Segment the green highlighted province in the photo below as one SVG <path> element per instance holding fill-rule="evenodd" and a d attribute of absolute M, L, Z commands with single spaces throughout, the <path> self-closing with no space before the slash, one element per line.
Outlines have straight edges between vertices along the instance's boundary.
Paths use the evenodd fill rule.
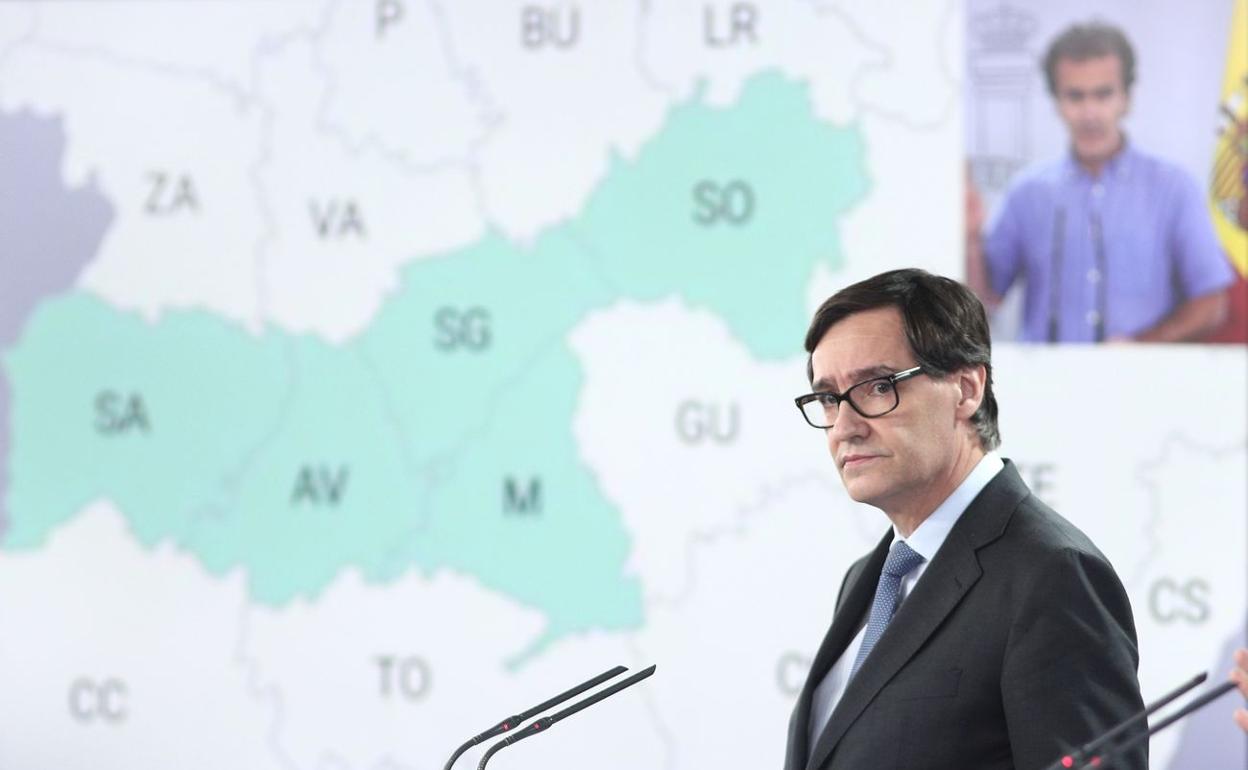
<path fill-rule="evenodd" d="M 584 238 L 598 267 L 618 293 L 641 301 L 674 293 L 721 316 L 739 339 L 759 358 L 780 358 L 799 352 L 807 324 L 804 293 L 816 263 L 836 270 L 844 264 L 836 220 L 868 193 L 863 142 L 857 130 L 837 129 L 813 118 L 806 88 L 772 73 L 752 78 L 732 108 L 711 109 L 696 101 L 674 110 L 662 132 L 645 147 L 634 164 L 616 159 L 607 179 L 569 229 Z"/>
<path fill-rule="evenodd" d="M 347 568 L 375 581 L 390 580 L 409 570 L 455 569 L 546 613 L 546 640 L 591 628 L 634 628 L 643 622 L 639 577 L 625 572 L 631 543 L 619 517 L 579 458 L 571 429 L 582 375 L 565 339 L 586 314 L 622 299 L 647 300 L 675 294 L 719 314 L 756 356 L 773 359 L 801 351 L 806 284 L 815 265 L 841 266 L 836 220 L 867 192 L 859 133 L 814 119 L 804 86 L 769 74 L 753 80 L 732 109 L 711 109 L 696 101 L 674 110 L 665 128 L 631 161 L 617 159 L 582 213 L 523 248 L 495 234 L 468 248 L 415 262 L 366 333 L 340 346 L 275 330 L 254 336 L 202 312 L 177 312 L 151 324 L 81 294 L 48 302 L 32 317 L 19 343 L 0 360 L 13 386 L 10 527 L 0 548 L 33 549 L 92 498 L 114 499 L 143 544 L 172 539 L 218 574 L 242 567 L 255 600 L 276 605 L 315 595 Z"/>

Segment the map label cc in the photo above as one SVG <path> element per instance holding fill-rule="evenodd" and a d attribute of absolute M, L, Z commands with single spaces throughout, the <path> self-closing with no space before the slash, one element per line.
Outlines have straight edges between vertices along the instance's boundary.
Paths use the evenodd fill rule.
<path fill-rule="evenodd" d="M 69 687 L 68 704 L 71 716 L 77 721 L 83 723 L 97 722 L 115 724 L 124 721 L 127 715 L 128 688 L 124 681 L 116 678 L 109 678 L 97 681 L 84 676 L 74 680 Z"/>

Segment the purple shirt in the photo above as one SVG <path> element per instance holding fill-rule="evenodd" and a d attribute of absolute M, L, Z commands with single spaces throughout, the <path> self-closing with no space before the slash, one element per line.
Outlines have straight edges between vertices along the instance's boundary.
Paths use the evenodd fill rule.
<path fill-rule="evenodd" d="M 1025 283 L 1021 340 L 1038 342 L 1049 341 L 1051 325 L 1056 324 L 1056 340 L 1066 342 L 1096 342 L 1098 330 L 1104 338 L 1140 334 L 1163 320 L 1182 302 L 1223 289 L 1233 283 L 1233 272 L 1219 245 L 1204 199 L 1192 178 L 1176 166 L 1140 152 L 1127 143 L 1094 180 L 1070 155 L 1026 173 L 1013 185 L 983 245 L 993 290 L 1002 296 L 1020 275 Z"/>

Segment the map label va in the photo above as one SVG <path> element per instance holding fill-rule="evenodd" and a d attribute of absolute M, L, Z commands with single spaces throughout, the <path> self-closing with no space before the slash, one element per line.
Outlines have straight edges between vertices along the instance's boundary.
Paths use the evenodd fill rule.
<path fill-rule="evenodd" d="M 364 220 L 357 202 L 350 199 L 343 200 L 332 199 L 327 201 L 309 200 L 309 210 L 315 232 L 321 240 L 342 240 L 348 237 L 353 237 L 359 241 L 367 238 Z"/>

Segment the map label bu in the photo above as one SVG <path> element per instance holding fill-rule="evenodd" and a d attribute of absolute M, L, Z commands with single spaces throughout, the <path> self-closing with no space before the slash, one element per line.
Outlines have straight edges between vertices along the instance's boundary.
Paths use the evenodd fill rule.
<path fill-rule="evenodd" d="M 579 39 L 579 6 L 573 5 L 564 8 L 529 5 L 521 8 L 521 42 L 524 47 L 531 50 L 536 50 L 553 46 L 565 49 L 575 47 Z"/>

